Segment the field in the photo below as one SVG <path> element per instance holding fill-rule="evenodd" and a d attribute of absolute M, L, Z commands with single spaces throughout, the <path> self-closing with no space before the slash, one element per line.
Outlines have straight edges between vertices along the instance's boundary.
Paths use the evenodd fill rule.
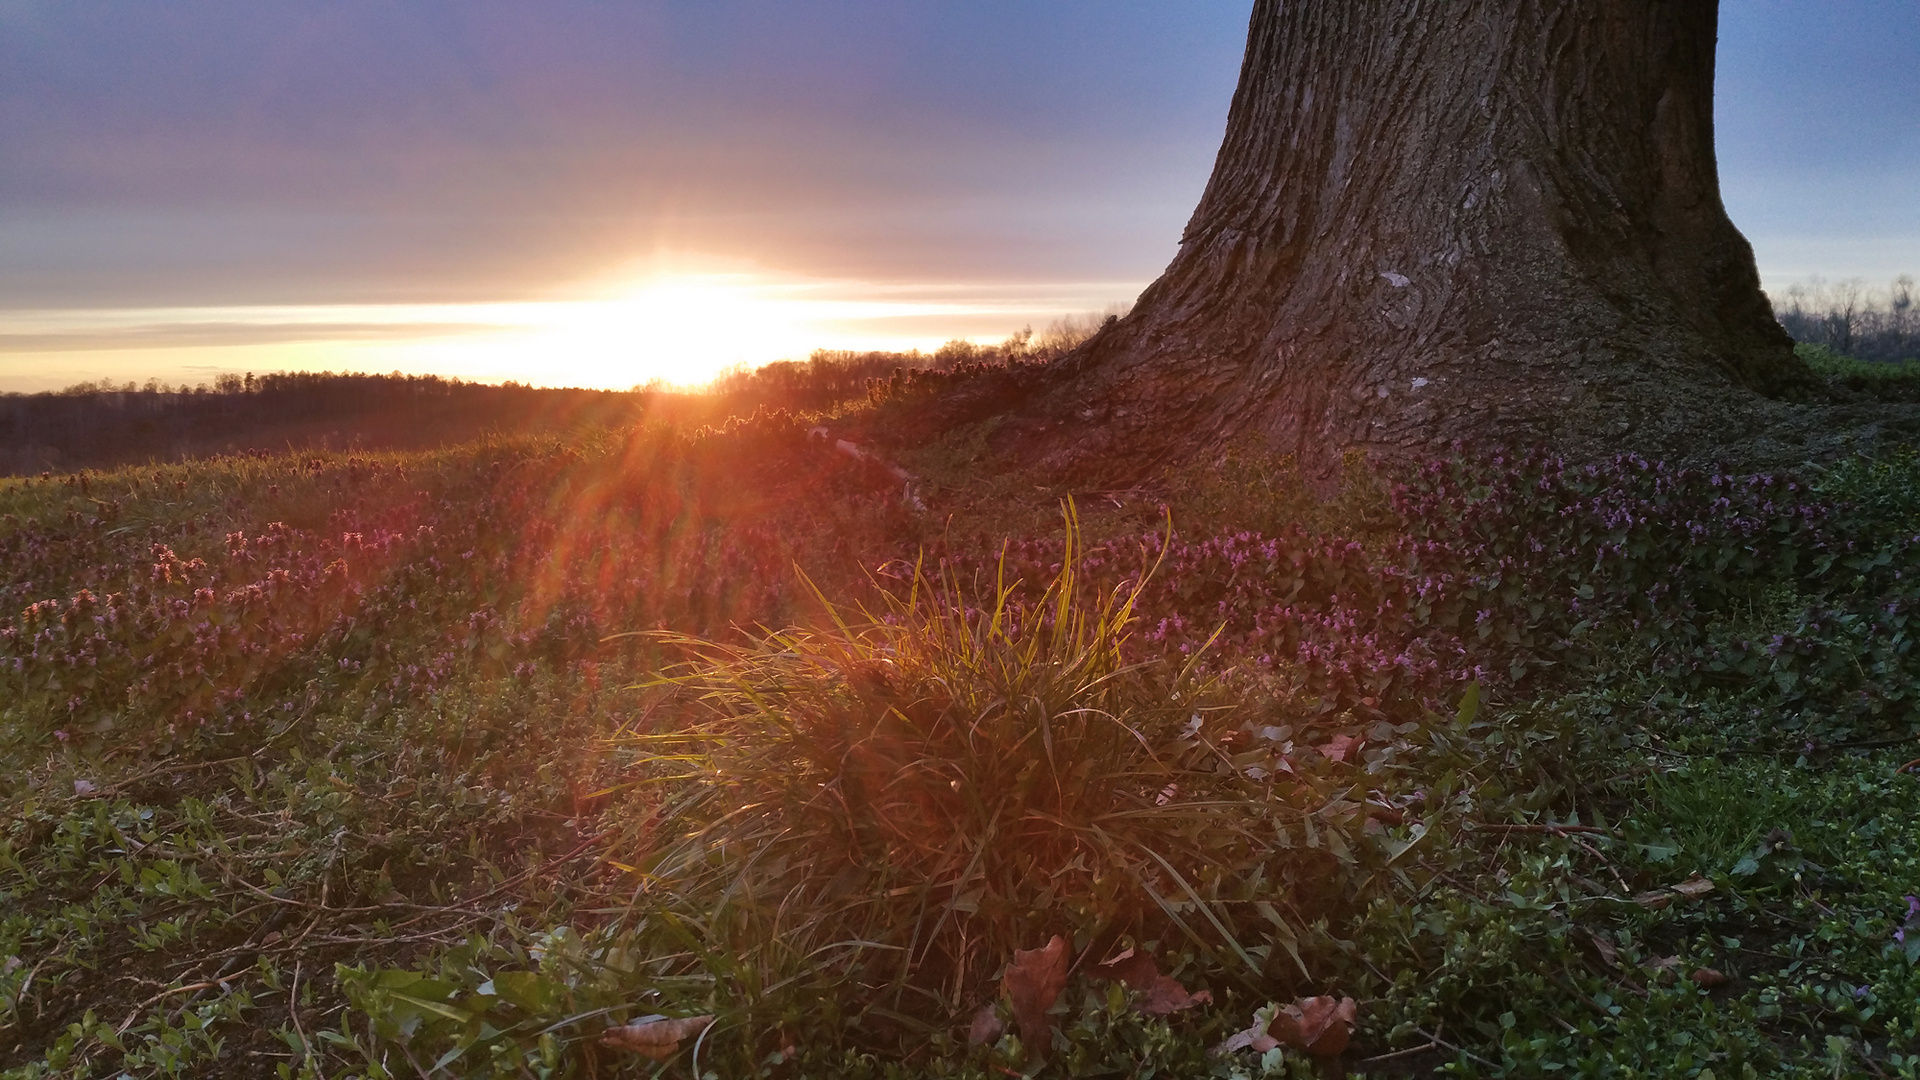
<path fill-rule="evenodd" d="M 252 454 L 0 482 L 0 1077 L 603 1077 L 1920 1076 L 1920 656 L 1920 459 L 1902 454 L 1773 477 L 1681 470 L 1630 456 L 1593 464 L 1491 454 L 1398 469 L 1353 460 L 1332 488 L 1248 449 L 1125 491 L 1060 491 L 996 453 L 993 422 L 951 412 L 932 441 L 903 436 L 954 386 L 1019 376 L 986 368 L 905 377 L 802 417 L 767 409 L 716 428 L 652 421 L 397 452 Z M 1352 1008 L 1319 1038 L 1298 1031 L 1341 998 Z"/>

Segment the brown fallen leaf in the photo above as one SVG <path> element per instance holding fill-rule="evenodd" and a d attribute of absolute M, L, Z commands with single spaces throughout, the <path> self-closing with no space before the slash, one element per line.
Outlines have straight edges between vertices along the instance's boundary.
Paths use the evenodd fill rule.
<path fill-rule="evenodd" d="M 1678 975 L 1680 967 L 1680 962 L 1678 956 L 1670 956 L 1656 958 L 1641 965 L 1650 972 L 1656 980 L 1663 982 Z"/>
<path fill-rule="evenodd" d="M 993 1003 L 989 1001 L 977 1011 L 970 1022 L 967 1041 L 969 1046 L 981 1046 L 997 1042 L 1005 1032 L 1005 1023 L 1001 1020 Z"/>
<path fill-rule="evenodd" d="M 1128 949 L 1096 967 L 1096 974 L 1103 978 L 1119 981 L 1144 995 L 1137 1003 L 1138 1010 L 1152 1016 L 1163 1016 L 1213 1001 L 1210 992 L 1205 990 L 1190 994 L 1177 980 L 1159 971 L 1151 956 Z"/>
<path fill-rule="evenodd" d="M 1360 737 L 1344 734 L 1334 736 L 1327 744 L 1319 748 L 1321 754 L 1333 762 L 1345 762 L 1351 757 L 1357 758 L 1363 741 Z"/>
<path fill-rule="evenodd" d="M 1694 969 L 1690 976 L 1691 980 L 1697 985 L 1704 989 L 1710 989 L 1725 985 L 1730 981 L 1728 976 L 1716 969 L 1705 967 Z"/>
<path fill-rule="evenodd" d="M 1346 1050 L 1357 1015 L 1357 1004 L 1354 999 L 1319 996 L 1299 1000 L 1281 1009 L 1274 1018 L 1268 1032 L 1282 1044 L 1304 1050 L 1317 1057 L 1334 1057 Z"/>
<path fill-rule="evenodd" d="M 1032 950 L 1016 950 L 1014 960 L 1003 976 L 1002 986 L 1011 1006 L 1023 1044 L 1036 1056 L 1044 1057 L 1051 1045 L 1051 1026 L 1046 1015 L 1065 986 L 1068 968 L 1067 942 L 1059 935 L 1054 935 L 1044 948 Z"/>
<path fill-rule="evenodd" d="M 1600 960 L 1608 967 L 1618 967 L 1618 952 L 1616 947 L 1609 939 L 1591 931 L 1586 931 L 1583 936 Z"/>
<path fill-rule="evenodd" d="M 1279 1042 L 1268 1033 L 1269 1022 L 1257 1014 L 1252 1027 L 1236 1033 L 1214 1048 L 1213 1053 L 1222 1056 L 1249 1049 L 1259 1053 L 1264 1053 L 1279 1046 Z"/>
<path fill-rule="evenodd" d="M 1366 807 L 1370 822 L 1375 821 L 1392 825 L 1404 824 L 1406 820 L 1406 814 L 1399 808 L 1373 800 L 1367 800 Z"/>
<path fill-rule="evenodd" d="M 680 1040 L 700 1034 L 715 1020 L 711 1014 L 683 1018 L 654 1018 L 607 1029 L 601 1034 L 599 1042 L 603 1045 L 640 1054 L 655 1060 L 664 1060 L 678 1051 Z"/>
<path fill-rule="evenodd" d="M 1653 890 L 1635 895 L 1632 899 L 1638 905 L 1650 910 L 1658 910 L 1670 905 L 1674 898 L 1674 894 L 1666 890 Z"/>
<path fill-rule="evenodd" d="M 1671 887 L 1672 891 L 1689 900 L 1696 900 L 1714 891 L 1715 887 L 1714 883 L 1698 873 L 1686 880 Z"/>

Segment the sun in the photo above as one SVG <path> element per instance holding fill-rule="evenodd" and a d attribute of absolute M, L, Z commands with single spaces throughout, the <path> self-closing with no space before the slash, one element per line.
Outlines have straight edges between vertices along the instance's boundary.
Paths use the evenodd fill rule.
<path fill-rule="evenodd" d="M 587 382 L 609 386 L 628 385 L 657 377 L 680 383 L 701 383 L 734 364 L 758 364 L 805 351 L 807 334 L 802 302 L 779 295 L 776 289 L 743 276 L 712 274 L 656 278 L 607 298 L 557 305 L 547 329 L 539 335 L 543 348 L 552 350 L 552 361 Z"/>

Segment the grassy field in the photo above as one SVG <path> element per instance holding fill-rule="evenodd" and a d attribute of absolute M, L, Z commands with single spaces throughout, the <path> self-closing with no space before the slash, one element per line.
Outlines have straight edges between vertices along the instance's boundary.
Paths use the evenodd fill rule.
<path fill-rule="evenodd" d="M 1283 462 L 1244 452 L 1128 492 L 1057 491 L 993 455 L 990 426 L 893 451 L 916 482 L 808 433 L 816 419 L 764 413 L 714 431 L 662 426 L 474 443 L 426 453 L 264 455 L 0 483 L 0 1077 L 150 1077 L 1839 1076 L 1920 1076 L 1920 751 L 1911 611 L 1920 599 L 1920 462 L 1909 455 L 1765 478 L 1675 471 L 1655 462 L 1480 458 L 1393 471 L 1352 463 L 1337 491 L 1313 491 Z M 1298 1038 L 1284 1011 L 1315 999 L 1352 999 L 1351 1040 Z M 884 427 L 911 384 L 832 419 Z"/>

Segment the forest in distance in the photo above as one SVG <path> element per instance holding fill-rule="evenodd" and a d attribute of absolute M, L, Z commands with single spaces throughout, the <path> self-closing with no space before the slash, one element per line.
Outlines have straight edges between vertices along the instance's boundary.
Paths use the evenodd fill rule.
<path fill-rule="evenodd" d="M 1064 355 L 1118 314 L 1118 309 L 1056 320 L 1038 335 L 1028 329 L 992 346 L 956 340 L 931 353 L 816 351 L 807 359 L 731 369 L 703 387 L 672 387 L 659 382 L 622 392 L 481 383 L 427 376 L 290 372 L 220 376 L 209 386 L 82 382 L 56 392 L 0 395 L 0 475 L 28 475 L 260 450 L 337 449 L 419 449 L 472 439 L 484 433 L 521 434 L 631 424 L 649 415 L 699 427 L 764 407 L 806 412 L 857 399 L 899 373 L 947 371 L 959 365 L 989 363 L 1043 364 Z M 1855 280 L 1832 284 L 1817 278 L 1788 287 L 1774 306 L 1776 316 L 1820 378 L 1879 400 L 1920 401 L 1920 312 L 1913 277 L 1902 275 L 1880 290 Z"/>
<path fill-rule="evenodd" d="M 0 476 L 181 460 L 213 454 L 310 449 L 419 449 L 465 441 L 487 433 L 519 434 L 629 425 L 647 417 L 694 425 L 716 424 L 763 407 L 818 411 L 866 395 L 870 384 L 903 373 L 939 371 L 988 362 L 1043 363 L 1063 355 L 1117 314 L 1109 312 L 1059 318 L 1038 334 L 1027 328 L 995 346 L 956 340 L 931 353 L 816 350 L 807 360 L 734 367 L 701 387 L 677 387 L 658 381 L 626 391 L 534 387 L 513 382 L 494 384 L 431 376 L 314 372 L 221 375 L 210 384 L 81 382 L 56 392 L 0 395 Z"/>

